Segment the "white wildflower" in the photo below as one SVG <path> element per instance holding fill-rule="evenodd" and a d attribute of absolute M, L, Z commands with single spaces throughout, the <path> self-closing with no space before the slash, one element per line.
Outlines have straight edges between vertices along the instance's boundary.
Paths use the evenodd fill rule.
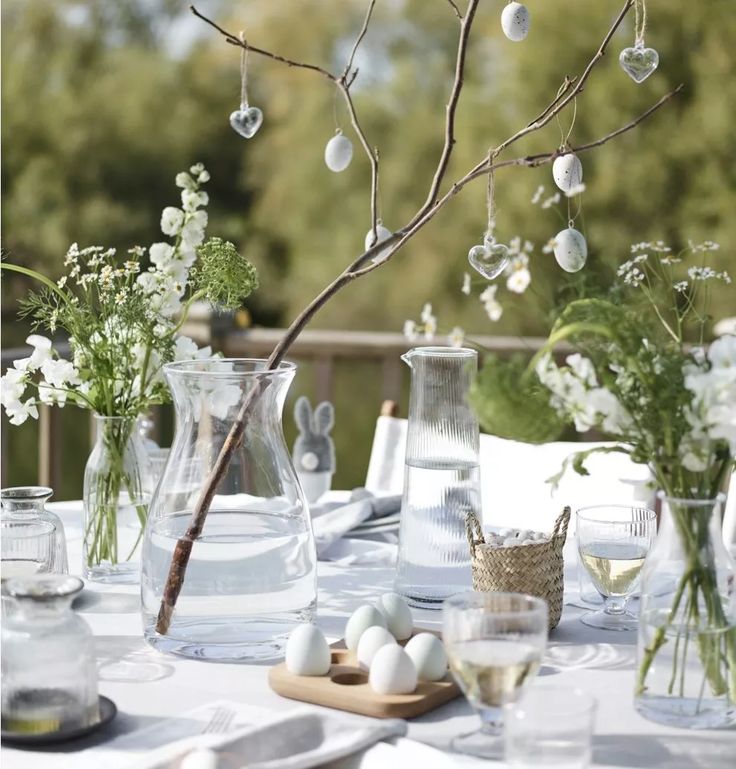
<path fill-rule="evenodd" d="M 575 197 L 585 191 L 586 187 L 584 183 L 581 182 L 575 185 L 565 192 L 566 197 L 569 198 Z"/>
<path fill-rule="evenodd" d="M 10 423 L 17 426 L 22 424 L 27 420 L 29 416 L 35 419 L 39 418 L 36 403 L 31 399 L 24 402 L 17 401 L 6 406 L 6 412 L 9 418 Z"/>
<path fill-rule="evenodd" d="M 460 327 L 454 327 L 448 336 L 448 344 L 453 347 L 457 347 L 458 348 L 463 346 L 465 338 L 465 334 L 464 330 Z"/>
<path fill-rule="evenodd" d="M 196 189 L 196 184 L 193 178 L 188 173 L 184 172 L 179 172 L 175 178 L 175 182 L 176 186 L 186 190 L 192 190 Z"/>
<path fill-rule="evenodd" d="M 163 209 L 160 224 L 161 229 L 164 234 L 170 236 L 174 236 L 179 233 L 184 222 L 185 215 L 183 211 L 177 208 L 169 206 Z M 187 194 L 185 190 L 182 195 Z"/>
<path fill-rule="evenodd" d="M 507 280 L 506 286 L 509 291 L 520 294 L 524 293 L 531 281 L 531 275 L 529 271 L 526 267 L 522 267 L 522 268 L 514 270 Z"/>
<path fill-rule="evenodd" d="M 688 288 L 688 282 L 684 280 L 673 283 L 673 288 L 676 292 L 680 293 L 684 293 Z"/>
<path fill-rule="evenodd" d="M 31 371 L 35 371 L 47 360 L 51 357 L 52 341 L 46 337 L 37 334 L 33 334 L 25 339 L 27 344 L 34 348 L 29 361 L 28 367 Z"/>
<path fill-rule="evenodd" d="M 544 209 L 548 209 L 560 202 L 561 197 L 559 192 L 556 192 L 555 194 L 549 197 L 542 202 L 541 207 Z"/>
<path fill-rule="evenodd" d="M 543 185 L 539 185 L 536 190 L 531 200 L 531 205 L 536 205 L 540 202 L 541 198 L 544 193 L 545 188 Z"/>
<path fill-rule="evenodd" d="M 470 295 L 471 291 L 471 277 L 469 273 L 465 272 L 463 275 L 463 280 L 461 290 L 462 293 L 466 295 Z"/>

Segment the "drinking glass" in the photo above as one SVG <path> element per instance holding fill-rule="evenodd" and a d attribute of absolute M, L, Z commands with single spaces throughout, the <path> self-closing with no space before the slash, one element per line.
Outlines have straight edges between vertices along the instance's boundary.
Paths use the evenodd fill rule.
<path fill-rule="evenodd" d="M 628 598 L 635 589 L 645 559 L 656 533 L 656 515 L 652 510 L 624 505 L 602 505 L 579 509 L 577 513 L 577 542 L 580 559 L 596 589 L 605 600 L 601 609 L 587 613 L 580 618 L 585 625 L 607 630 L 631 630 L 637 628 L 637 618 L 627 610 Z"/>
<path fill-rule="evenodd" d="M 482 724 L 480 730 L 454 738 L 452 745 L 456 751 L 489 758 L 501 758 L 503 751 L 503 707 L 515 701 L 528 683 L 537 673 L 546 644 L 548 631 L 548 606 L 542 599 L 522 594 L 495 592 L 466 592 L 451 597 L 443 603 L 443 638 L 453 675 L 472 707 L 478 711 Z"/>
<path fill-rule="evenodd" d="M 519 769 L 536 769 L 540 767 L 552 767 L 570 769 L 586 769 L 590 764 L 592 753 L 591 745 L 597 704 L 595 698 L 579 689 L 572 689 L 556 686 L 536 686 L 530 688 L 519 701 L 509 706 L 505 713 L 505 759 L 509 766 Z"/>

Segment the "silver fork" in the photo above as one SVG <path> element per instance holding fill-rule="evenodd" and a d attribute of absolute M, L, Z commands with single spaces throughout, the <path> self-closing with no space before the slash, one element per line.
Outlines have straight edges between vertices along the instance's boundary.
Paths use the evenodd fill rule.
<path fill-rule="evenodd" d="M 214 711 L 209 721 L 202 730 L 200 734 L 219 734 L 228 732 L 235 715 L 234 709 L 222 706 L 218 706 Z"/>

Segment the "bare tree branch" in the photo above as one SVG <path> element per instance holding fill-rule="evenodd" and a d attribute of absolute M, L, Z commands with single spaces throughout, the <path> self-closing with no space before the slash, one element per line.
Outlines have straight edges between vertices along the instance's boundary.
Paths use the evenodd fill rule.
<path fill-rule="evenodd" d="M 462 20 L 463 16 L 458 6 L 454 1 L 455 0 L 447 0 L 447 1 L 453 10 L 454 14 L 456 15 L 458 19 Z"/>
<path fill-rule="evenodd" d="M 354 58 L 361 43 L 368 29 L 376 0 L 370 0 L 369 5 L 364 20 L 363 25 L 355 42 L 340 80 L 347 85 L 347 80 L 353 65 Z M 354 77 L 350 80 L 350 84 L 352 84 Z"/>
<path fill-rule="evenodd" d="M 312 300 L 296 317 L 268 359 L 268 368 L 277 367 L 300 332 L 327 301 L 349 283 L 383 265 L 410 239 L 426 225 L 442 207 L 474 179 L 501 168 L 515 166 L 537 166 L 550 162 L 561 153 L 560 149 L 547 153 L 498 161 L 494 157 L 521 138 L 545 126 L 581 92 L 594 67 L 602 57 L 614 33 L 635 1 L 628 0 L 604 38 L 601 45 L 578 79 L 566 78 L 556 96 L 537 118 L 507 139 L 439 197 L 439 190 L 446 173 L 455 140 L 455 113 L 462 88 L 465 62 L 470 31 L 479 0 L 470 0 L 465 16 L 461 18 L 461 28 L 456 58 L 455 77 L 446 110 L 444 146 L 426 200 L 409 223 L 381 243 L 377 243 L 358 257 Z M 260 391 L 258 385 L 245 395 L 237 416 L 218 456 L 203 486 L 192 514 L 188 529 L 176 544 L 163 593 L 156 626 L 157 633 L 168 633 L 185 576 L 193 544 L 201 532 L 214 494 L 244 433 L 250 407 Z M 371 204 L 373 228 L 375 234 L 378 172 L 378 151 L 371 148 L 361 127 L 349 90 L 356 74 L 349 75 L 354 55 L 367 29 L 374 4 L 371 0 L 363 26 L 352 51 L 345 71 L 339 78 L 319 66 L 295 61 L 253 46 L 239 39 L 202 15 L 192 7 L 192 12 L 223 35 L 227 42 L 288 65 L 314 71 L 325 77 L 341 90 L 350 114 L 352 124 L 371 163 Z M 681 90 L 679 86 L 630 123 L 594 141 L 574 148 L 576 152 L 583 152 L 599 146 L 632 129 L 651 115 Z M 452 7 L 460 14 L 453 0 L 449 0 Z"/>
<path fill-rule="evenodd" d="M 435 201 L 440 186 L 446 172 L 455 142 L 455 118 L 457 106 L 463 85 L 465 64 L 469 37 L 479 0 L 470 0 L 466 13 L 462 20 L 457 50 L 454 80 L 446 110 L 445 129 L 445 138 L 443 148 L 427 198 L 421 210 L 431 207 Z"/>

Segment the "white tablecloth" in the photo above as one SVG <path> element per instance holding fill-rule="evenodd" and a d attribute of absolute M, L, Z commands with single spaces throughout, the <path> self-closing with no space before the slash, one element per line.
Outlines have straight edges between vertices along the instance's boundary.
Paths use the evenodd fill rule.
<path fill-rule="evenodd" d="M 277 712 L 303 706 L 272 693 L 267 682 L 268 666 L 207 663 L 159 655 L 142 641 L 137 587 L 87 584 L 88 603 L 83 615 L 95 633 L 100 675 L 100 692 L 116 701 L 120 714 L 101 736 L 38 752 L 2 748 L 2 769 L 57 769 L 74 766 L 74 751 L 101 745 L 112 737 L 140 729 L 216 700 L 227 699 Z M 559 685 L 584 688 L 600 700 L 593 751 L 596 765 L 644 769 L 734 769 L 736 765 L 736 729 L 695 732 L 663 727 L 641 718 L 632 706 L 636 634 L 598 631 L 579 623 L 580 609 L 567 605 L 559 627 L 551 635 L 545 662 L 535 686 Z M 374 600 L 380 592 L 391 590 L 393 573 L 390 568 L 361 566 L 343 567 L 321 562 L 319 566 L 319 625 L 332 641 L 342 635 L 346 618 L 360 603 Z M 445 750 L 454 735 L 474 730 L 479 722 L 465 701 L 459 699 L 409 723 L 408 737 Z M 72 572 L 81 567 L 80 503 L 60 503 L 53 507 L 65 520 Z M 438 612 L 414 610 L 415 625 L 437 627 L 440 621 Z M 98 766 L 107 769 L 107 757 Z M 458 758 L 458 764 L 476 763 Z"/>

